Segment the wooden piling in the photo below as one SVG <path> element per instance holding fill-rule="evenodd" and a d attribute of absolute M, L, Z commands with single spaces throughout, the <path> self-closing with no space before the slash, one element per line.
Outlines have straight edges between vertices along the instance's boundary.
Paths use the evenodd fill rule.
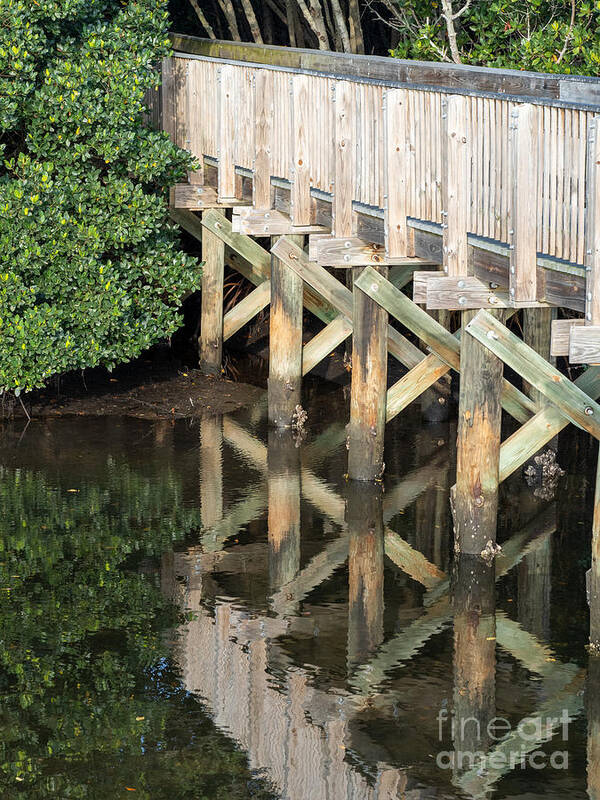
<path fill-rule="evenodd" d="M 223 292 L 225 249 L 224 241 L 204 227 L 202 235 L 202 259 L 204 263 L 203 269 L 201 303 L 201 328 L 199 344 L 200 355 L 199 362 L 200 369 L 204 374 L 217 375 L 221 374 L 223 339 Z"/>
<path fill-rule="evenodd" d="M 346 514 L 348 529 L 350 535 L 349 554 L 348 666 L 350 670 L 363 661 L 383 641 L 384 583 L 384 539 L 383 500 L 381 487 L 362 483 L 351 487 L 348 493 Z"/>
<path fill-rule="evenodd" d="M 589 598 L 590 610 L 590 652 L 597 656 L 600 654 L 600 452 L 597 464 L 594 500 L 594 507 L 592 533 L 592 551 Z"/>
<path fill-rule="evenodd" d="M 587 793 L 590 800 L 600 800 L 600 658 L 589 659 L 585 693 L 585 704 L 587 720 Z"/>
<path fill-rule="evenodd" d="M 497 519 L 501 417 L 501 393 L 503 369 L 503 362 L 465 331 L 466 326 L 473 316 L 473 311 L 462 312 L 462 328 L 461 369 L 457 450 L 457 477 L 454 500 L 455 548 L 462 553 L 479 554 L 485 549 L 489 541 L 495 544 Z"/>
<path fill-rule="evenodd" d="M 270 349 L 269 358 L 268 401 L 268 416 L 270 424 L 280 427 L 291 427 L 294 411 L 301 401 L 302 355 L 303 280 L 273 254 L 271 264 Z M 289 236 L 291 240 L 301 248 L 303 243 L 303 236 Z M 272 237 L 273 246 L 279 237 Z"/>
<path fill-rule="evenodd" d="M 273 592 L 291 581 L 299 571 L 300 563 L 300 509 L 301 491 L 300 468 L 300 450 L 296 447 L 291 431 L 271 429 L 268 435 L 268 469 L 267 473 L 268 491 L 268 527 L 270 587 Z"/>
<path fill-rule="evenodd" d="M 380 480 L 384 470 L 383 452 L 386 415 L 387 371 L 387 344 L 388 314 L 380 305 L 356 287 L 353 293 L 353 337 L 350 418 L 348 429 L 348 446 L 349 450 L 348 473 L 350 480 Z M 377 272 L 387 279 L 388 267 L 378 267 Z M 353 268 L 354 281 L 363 273 L 363 268 Z"/>
<path fill-rule="evenodd" d="M 549 307 L 523 309 L 523 340 L 533 349 L 550 363 L 556 365 L 556 359 L 552 357 L 550 351 L 552 322 L 556 317 L 556 310 Z M 523 389 L 536 404 L 538 411 L 546 402 L 544 396 L 532 385 L 524 381 Z"/>
<path fill-rule="evenodd" d="M 495 599 L 495 567 L 478 556 L 460 553 L 455 563 L 454 586 L 454 731 L 455 775 L 470 768 L 469 758 L 487 751 L 491 743 L 491 738 L 496 732 L 490 729 L 490 724 L 495 717 L 495 659 L 496 637 Z M 462 770 L 459 755 L 464 754 L 466 759 Z"/>

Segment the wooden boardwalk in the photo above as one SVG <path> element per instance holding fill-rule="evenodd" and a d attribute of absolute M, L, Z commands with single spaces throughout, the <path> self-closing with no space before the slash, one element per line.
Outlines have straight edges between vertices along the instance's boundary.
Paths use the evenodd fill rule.
<path fill-rule="evenodd" d="M 348 473 L 351 480 L 382 480 L 383 473 L 385 424 L 430 388 L 437 403 L 446 404 L 451 372 L 460 372 L 457 481 L 453 504 L 457 549 L 479 555 L 495 543 L 498 483 L 533 456 L 571 422 L 600 439 L 600 299 L 600 79 L 464 67 L 201 40 L 174 35 L 174 56 L 163 63 L 161 90 L 149 99 L 149 117 L 198 158 L 199 169 L 172 190 L 172 218 L 201 241 L 204 262 L 200 351 L 201 366 L 207 373 L 220 373 L 223 342 L 270 304 L 269 419 L 274 426 L 289 427 L 300 403 L 302 377 L 351 335 L 352 379 L 348 444 Z M 592 578 L 592 641 L 600 640 L 600 518 L 599 487 Z M 237 306 L 223 314 L 224 267 L 233 267 L 255 287 Z M 567 356 L 572 365 L 592 365 L 573 382 L 556 368 L 555 356 Z M 303 311 L 308 310 L 324 324 L 313 340 L 303 345 Z M 502 411 L 513 417 L 522 427 L 501 443 Z M 388 386 L 388 355 L 407 370 L 398 383 Z M 460 311 L 460 329 L 452 330 L 450 311 Z M 520 378 L 514 383 L 503 378 L 505 364 Z M 412 299 L 401 290 L 412 285 Z M 508 321 L 519 314 L 520 325 Z"/>

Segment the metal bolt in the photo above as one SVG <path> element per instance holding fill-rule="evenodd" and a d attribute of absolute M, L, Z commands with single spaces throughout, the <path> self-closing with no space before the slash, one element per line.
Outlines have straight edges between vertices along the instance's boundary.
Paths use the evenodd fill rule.
<path fill-rule="evenodd" d="M 457 284 L 457 286 L 460 290 L 461 289 L 465 287 L 465 281 L 463 280 L 459 280 Z"/>
<path fill-rule="evenodd" d="M 587 294 L 587 300 L 590 301 L 592 300 L 592 294 L 593 293 L 589 292 Z"/>
<path fill-rule="evenodd" d="M 589 416 L 592 416 L 594 413 L 594 409 L 589 406 L 588 405 L 585 409 L 585 414 Z"/>
<path fill-rule="evenodd" d="M 458 299 L 458 303 L 461 305 L 465 305 L 467 301 L 466 297 L 462 296 L 461 295 Z"/>
<path fill-rule="evenodd" d="M 515 275 L 515 267 L 513 266 L 511 266 L 510 269 L 511 274 Z"/>
<path fill-rule="evenodd" d="M 378 291 L 378 287 L 376 283 L 372 283 L 370 288 L 373 292 L 377 292 Z"/>
<path fill-rule="evenodd" d="M 509 231 L 509 235 L 513 235 L 514 233 L 514 229 L 510 229 Z"/>
<path fill-rule="evenodd" d="M 495 331 L 491 330 L 488 330 L 487 334 L 487 338 L 494 340 L 498 340 L 498 335 Z"/>
<path fill-rule="evenodd" d="M 488 299 L 488 302 L 493 305 L 497 304 L 498 302 L 498 298 L 494 295 L 490 295 Z"/>
<path fill-rule="evenodd" d="M 350 241 L 346 241 L 344 244 L 344 247 L 347 249 L 351 247 L 351 243 Z"/>
<path fill-rule="evenodd" d="M 510 295 L 513 296 L 515 295 L 515 290 L 516 289 L 512 288 L 510 290 Z"/>
<path fill-rule="evenodd" d="M 498 284 L 494 282 L 490 282 L 489 285 L 490 289 L 497 289 L 499 285 Z"/>
<path fill-rule="evenodd" d="M 586 319 L 589 321 L 591 321 L 592 317 L 591 311 L 586 314 Z"/>
<path fill-rule="evenodd" d="M 345 262 L 348 263 L 350 260 L 350 256 L 351 255 L 347 254 L 343 257 Z"/>

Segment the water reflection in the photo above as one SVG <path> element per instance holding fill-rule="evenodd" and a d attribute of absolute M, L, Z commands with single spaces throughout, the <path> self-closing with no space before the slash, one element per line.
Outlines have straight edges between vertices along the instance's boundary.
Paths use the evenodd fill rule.
<path fill-rule="evenodd" d="M 508 488 L 501 551 L 493 561 L 452 553 L 448 495 L 453 476 L 452 429 L 398 433 L 401 452 L 384 487 L 346 484 L 335 479 L 345 458 L 343 426 L 327 426 L 300 446 L 290 434 L 265 430 L 259 415 L 204 419 L 199 425 L 54 421 L 19 440 L 19 430 L 5 436 L 0 479 L 2 510 L 1 611 L 2 787 L 5 797 L 119 797 L 134 789 L 139 797 L 280 797 L 289 800 L 374 800 L 483 797 L 600 797 L 599 675 L 595 659 L 586 671 L 583 648 L 567 644 L 582 615 L 579 599 L 564 613 L 570 563 L 579 570 L 588 539 L 570 540 L 555 506 L 535 498 L 516 482 Z M 93 460 L 80 458 L 83 442 L 92 442 Z"/>

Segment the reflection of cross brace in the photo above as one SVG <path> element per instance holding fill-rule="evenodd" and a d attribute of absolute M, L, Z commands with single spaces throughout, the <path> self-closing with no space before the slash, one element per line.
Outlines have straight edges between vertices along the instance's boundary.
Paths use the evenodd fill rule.
<path fill-rule="evenodd" d="M 385 644 L 379 650 L 368 662 L 357 669 L 352 684 L 363 693 L 369 693 L 383 680 L 389 671 L 411 657 L 422 648 L 431 636 L 442 631 L 452 621 L 452 612 L 448 596 L 450 585 L 449 577 L 443 573 L 434 588 L 430 588 L 424 599 L 425 613 Z M 504 618 L 497 635 L 498 642 L 531 670 L 546 677 L 556 675 L 552 685 L 564 685 L 562 664 L 543 661 L 538 655 L 541 646 L 550 658 L 553 653 L 535 637 Z M 546 540 L 556 530 L 556 509 L 553 504 L 539 514 L 535 519 L 504 543 L 502 551 L 496 559 L 496 580 L 514 568 L 531 549 Z M 521 633 L 521 638 L 517 637 L 514 632 L 515 626 Z"/>
<path fill-rule="evenodd" d="M 295 604 L 323 581 L 348 558 L 348 535 L 344 533 L 310 561 L 308 565 L 293 579 L 272 596 L 272 603 L 278 612 L 284 614 L 290 607 L 290 596 Z M 446 453 L 440 453 L 432 462 L 409 473 L 389 495 L 384 501 L 384 520 L 388 521 L 413 501 L 438 479 L 439 471 L 447 462 Z M 443 572 L 389 528 L 385 527 L 385 554 L 398 566 L 413 578 L 430 588 L 443 577 Z M 335 523 L 345 528 L 345 501 L 323 481 L 317 477 L 307 467 L 301 467 L 302 493 L 307 500 Z M 224 417 L 223 426 L 224 436 L 253 466 L 266 473 L 267 467 L 267 447 L 231 419 Z"/>
<path fill-rule="evenodd" d="M 572 383 L 486 311 L 480 311 L 467 327 L 467 331 L 526 379 L 549 399 L 553 405 L 543 408 L 502 444 L 500 455 L 500 481 L 504 479 L 540 449 L 571 421 L 600 438 L 600 408 L 594 401 L 600 394 L 600 368 L 592 367 Z M 355 285 L 423 339 L 448 363 L 459 360 L 459 345 L 457 340 L 414 303 L 371 268 L 367 268 L 357 280 Z M 506 381 L 503 384 L 503 399 L 509 393 L 515 397 L 516 388 Z M 411 372 L 403 380 L 409 382 Z M 520 394 L 530 404 L 529 400 Z"/>

